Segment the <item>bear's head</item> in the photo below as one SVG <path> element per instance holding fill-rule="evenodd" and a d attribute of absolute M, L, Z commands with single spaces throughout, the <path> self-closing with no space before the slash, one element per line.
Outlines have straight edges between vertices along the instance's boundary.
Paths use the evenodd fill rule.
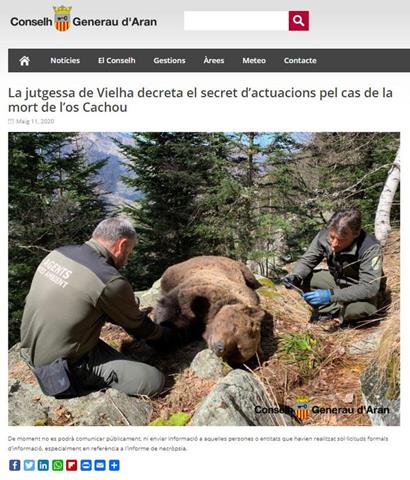
<path fill-rule="evenodd" d="M 265 311 L 258 307 L 253 307 L 242 304 L 224 305 L 213 318 L 209 319 L 203 336 L 207 343 L 209 348 L 217 355 L 230 363 L 237 364 L 243 363 L 253 357 L 257 351 L 260 344 L 261 334 L 261 323 L 265 315 Z"/>

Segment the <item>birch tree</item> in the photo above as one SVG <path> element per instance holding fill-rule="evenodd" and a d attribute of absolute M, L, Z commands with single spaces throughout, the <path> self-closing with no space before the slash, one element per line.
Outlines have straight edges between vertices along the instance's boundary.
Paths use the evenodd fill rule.
<path fill-rule="evenodd" d="M 400 149 L 399 149 L 389 171 L 383 190 L 380 196 L 375 219 L 375 235 L 382 246 L 385 246 L 388 234 L 391 229 L 390 220 L 390 214 L 394 197 L 400 181 Z"/>

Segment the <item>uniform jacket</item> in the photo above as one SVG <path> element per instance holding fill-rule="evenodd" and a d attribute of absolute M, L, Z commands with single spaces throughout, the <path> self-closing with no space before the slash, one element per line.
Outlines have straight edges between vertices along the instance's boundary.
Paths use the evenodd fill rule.
<path fill-rule="evenodd" d="M 44 259 L 36 270 L 26 302 L 21 325 L 21 345 L 24 356 L 29 358 L 34 367 L 46 365 L 61 357 L 73 362 L 77 361 L 96 346 L 103 325 L 107 320 L 121 326 L 131 334 L 143 338 L 154 338 L 158 335 L 159 327 L 155 324 L 139 310 L 130 284 L 115 267 L 109 252 L 96 241 L 91 240 L 82 245 L 62 247 L 53 251 Z"/>
<path fill-rule="evenodd" d="M 384 276 L 382 268 L 382 252 L 378 241 L 371 235 L 362 230 L 357 239 L 345 250 L 337 253 L 333 252 L 328 240 L 328 233 L 325 228 L 319 232 L 310 245 L 307 251 L 297 262 L 293 272 L 304 279 L 310 275 L 315 267 L 325 258 L 329 267 L 329 271 L 333 277 L 337 286 L 332 293 L 331 300 L 341 302 L 367 301 L 375 297 L 384 286 Z"/>

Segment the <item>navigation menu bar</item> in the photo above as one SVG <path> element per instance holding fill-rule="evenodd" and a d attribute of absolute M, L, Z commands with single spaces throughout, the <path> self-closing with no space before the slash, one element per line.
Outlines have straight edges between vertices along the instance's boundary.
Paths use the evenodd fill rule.
<path fill-rule="evenodd" d="M 9 72 L 145 72 L 410 72 L 410 49 L 9 49 Z"/>

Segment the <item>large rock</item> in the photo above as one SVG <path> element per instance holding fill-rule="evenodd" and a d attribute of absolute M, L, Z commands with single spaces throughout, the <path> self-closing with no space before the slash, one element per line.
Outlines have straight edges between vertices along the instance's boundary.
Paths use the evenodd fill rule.
<path fill-rule="evenodd" d="M 9 351 L 8 357 L 9 363 L 9 425 L 21 425 L 25 426 L 42 425 L 78 425 L 85 426 L 126 425 L 141 426 L 146 425 L 151 421 L 152 407 L 149 400 L 145 401 L 139 398 L 129 396 L 113 389 L 95 392 L 80 397 L 69 399 L 58 399 L 44 395 L 27 364 L 20 358 L 20 344 L 16 344 Z"/>
<path fill-rule="evenodd" d="M 35 400 L 41 393 L 37 385 L 31 384 L 24 384 L 17 380 L 11 380 L 9 383 L 8 405 L 9 423 L 10 426 L 22 426 L 43 425 L 47 424 L 49 407 L 38 401 Z"/>
<path fill-rule="evenodd" d="M 156 303 L 161 296 L 161 288 L 160 290 L 161 278 L 155 282 L 150 289 L 144 291 L 140 291 L 134 292 L 135 297 L 140 304 L 140 308 L 154 307 Z"/>
<path fill-rule="evenodd" d="M 203 401 L 193 417 L 191 423 L 194 426 L 278 426 L 295 425 L 297 424 L 289 415 L 277 413 L 257 413 L 258 410 L 269 407 L 272 411 L 274 408 L 263 387 L 253 374 L 237 369 L 231 372 L 225 377 L 221 379 L 211 392 Z"/>
<path fill-rule="evenodd" d="M 209 349 L 206 349 L 201 351 L 196 355 L 191 364 L 190 367 L 197 376 L 204 379 L 218 379 L 223 377 L 229 373 L 233 369 L 219 357 Z"/>
<path fill-rule="evenodd" d="M 374 331 L 348 346 L 346 351 L 350 355 L 362 355 L 370 353 L 376 351 L 379 344 L 382 333 L 383 333 L 381 329 L 377 329 L 379 330 Z"/>
<path fill-rule="evenodd" d="M 372 408 L 368 415 L 373 425 L 378 426 L 400 426 L 400 396 L 398 395 L 394 399 L 389 391 L 388 380 L 383 378 L 380 382 L 379 371 L 377 363 L 373 360 L 363 373 L 361 377 L 361 383 L 362 397 L 366 408 Z"/>
<path fill-rule="evenodd" d="M 109 388 L 106 392 L 95 392 L 82 397 L 61 400 L 46 396 L 41 391 L 37 384 L 29 384 L 23 383 L 18 380 L 12 380 L 9 385 L 9 425 L 15 426 L 52 425 L 106 426 L 113 425 L 117 426 L 126 425 L 140 426 L 147 425 L 151 419 L 152 407 L 149 402 L 130 396 Z"/>

